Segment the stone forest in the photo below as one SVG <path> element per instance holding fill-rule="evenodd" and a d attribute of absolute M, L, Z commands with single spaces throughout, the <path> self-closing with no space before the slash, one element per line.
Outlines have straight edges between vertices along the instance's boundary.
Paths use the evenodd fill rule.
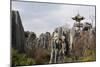
<path fill-rule="evenodd" d="M 13 11 L 15 10 L 11 11 L 11 46 L 12 44 L 11 51 L 11 56 L 12 60 L 11 62 L 13 66 L 24 65 L 31 65 L 46 64 L 50 64 L 67 63 L 80 62 L 84 62 L 95 61 L 96 59 L 96 27 L 93 27 L 91 23 L 87 22 L 81 23 L 82 20 L 87 19 L 79 14 L 78 14 L 75 16 L 70 18 L 75 21 L 72 28 L 67 28 L 66 24 L 65 26 L 63 26 L 57 27 L 52 34 L 49 32 L 41 33 L 41 34 L 38 38 L 34 31 L 32 32 L 28 31 L 24 31 L 24 30 L 20 16 L 20 13 L 17 11 Z"/>

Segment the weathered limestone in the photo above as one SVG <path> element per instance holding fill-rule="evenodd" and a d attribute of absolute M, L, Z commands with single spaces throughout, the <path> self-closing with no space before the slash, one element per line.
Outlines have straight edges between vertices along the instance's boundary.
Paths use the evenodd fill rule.
<path fill-rule="evenodd" d="M 28 31 L 26 32 L 25 32 L 26 46 L 27 49 L 31 49 L 38 48 L 36 49 L 41 48 L 50 49 L 50 41 L 51 43 L 50 39 L 51 37 L 49 32 L 43 33 L 38 37 L 40 38 L 37 38 L 35 33 L 34 32 L 30 32 Z"/>
<path fill-rule="evenodd" d="M 58 28 L 56 28 L 52 35 L 51 44 L 51 54 L 50 63 L 60 63 L 64 62 L 64 55 L 68 55 L 69 51 L 69 40 L 70 36 L 69 38 L 70 33 L 69 35 L 70 31 L 69 28 L 68 28 L 64 26 Z"/>
<path fill-rule="evenodd" d="M 19 50 L 19 52 L 24 52 L 25 41 L 24 30 L 21 20 L 20 15 L 18 11 L 12 11 L 12 15 L 10 16 L 12 16 L 11 27 L 11 31 L 12 35 L 11 38 L 12 42 L 11 40 L 12 44 L 12 47 L 15 48 Z"/>
<path fill-rule="evenodd" d="M 52 41 L 51 46 L 51 52 L 50 63 L 58 63 L 62 62 L 63 58 L 62 60 L 63 57 L 62 56 L 63 53 L 62 52 L 62 45 L 61 38 L 60 40 L 57 32 L 54 32 L 53 37 L 51 43 Z"/>
<path fill-rule="evenodd" d="M 25 46 L 26 52 L 27 50 L 31 50 L 35 48 L 36 48 L 36 34 L 33 32 L 27 32 L 29 31 L 25 32 L 26 43 Z"/>
<path fill-rule="evenodd" d="M 49 49 L 50 47 L 50 42 L 51 36 L 49 32 L 45 32 L 47 33 L 42 33 L 37 40 L 38 45 L 37 43 L 38 47 L 43 48 Z"/>

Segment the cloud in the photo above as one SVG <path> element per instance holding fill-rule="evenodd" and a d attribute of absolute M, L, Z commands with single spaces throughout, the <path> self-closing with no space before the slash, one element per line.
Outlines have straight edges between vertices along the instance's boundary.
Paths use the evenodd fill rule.
<path fill-rule="evenodd" d="M 87 6 L 71 5 L 55 4 L 42 3 L 28 2 L 21 2 L 13 1 L 12 4 L 12 9 L 14 10 L 18 10 L 20 14 L 22 21 L 23 27 L 24 25 L 24 29 L 25 31 L 29 30 L 27 31 L 32 31 L 36 33 L 38 36 L 42 33 L 48 32 L 47 31 L 52 33 L 55 28 L 59 26 L 61 26 L 65 24 L 68 24 L 70 28 L 72 26 L 75 21 L 74 22 L 71 18 L 77 14 L 79 11 L 80 15 L 81 15 L 85 17 L 86 19 L 85 18 L 84 22 L 87 21 L 91 22 L 89 15 L 90 17 L 90 15 L 95 16 L 95 7 L 93 6 Z"/>

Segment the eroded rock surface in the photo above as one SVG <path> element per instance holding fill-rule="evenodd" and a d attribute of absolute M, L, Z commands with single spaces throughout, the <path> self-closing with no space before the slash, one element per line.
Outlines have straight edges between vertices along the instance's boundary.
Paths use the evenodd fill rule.
<path fill-rule="evenodd" d="M 19 12 L 17 11 L 12 11 L 12 16 L 11 14 L 12 19 L 11 24 L 11 30 L 12 28 L 11 32 L 12 34 L 11 39 L 12 41 L 11 40 L 12 44 L 12 48 L 13 47 L 19 50 L 19 52 L 24 52 L 25 41 L 24 30 L 20 16 Z"/>

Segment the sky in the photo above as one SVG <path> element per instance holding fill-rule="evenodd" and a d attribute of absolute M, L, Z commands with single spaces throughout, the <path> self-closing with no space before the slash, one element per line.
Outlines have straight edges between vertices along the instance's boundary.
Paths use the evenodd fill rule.
<path fill-rule="evenodd" d="M 13 1 L 12 2 L 12 7 L 11 5 L 12 10 L 18 10 L 20 14 L 23 26 L 25 31 L 30 31 L 35 32 L 38 37 L 41 33 L 50 32 L 51 34 L 54 30 L 54 29 L 60 26 L 67 25 L 65 26 L 72 27 L 74 22 L 76 21 L 72 20 L 72 17 L 76 16 L 79 12 L 80 15 L 85 17 L 85 20 L 81 21 L 83 22 L 89 22 L 91 23 L 92 21 L 94 26 L 95 22 L 95 6 L 87 6 L 79 5 L 63 4 L 59 4 L 49 3 L 45 3 L 29 2 Z"/>

